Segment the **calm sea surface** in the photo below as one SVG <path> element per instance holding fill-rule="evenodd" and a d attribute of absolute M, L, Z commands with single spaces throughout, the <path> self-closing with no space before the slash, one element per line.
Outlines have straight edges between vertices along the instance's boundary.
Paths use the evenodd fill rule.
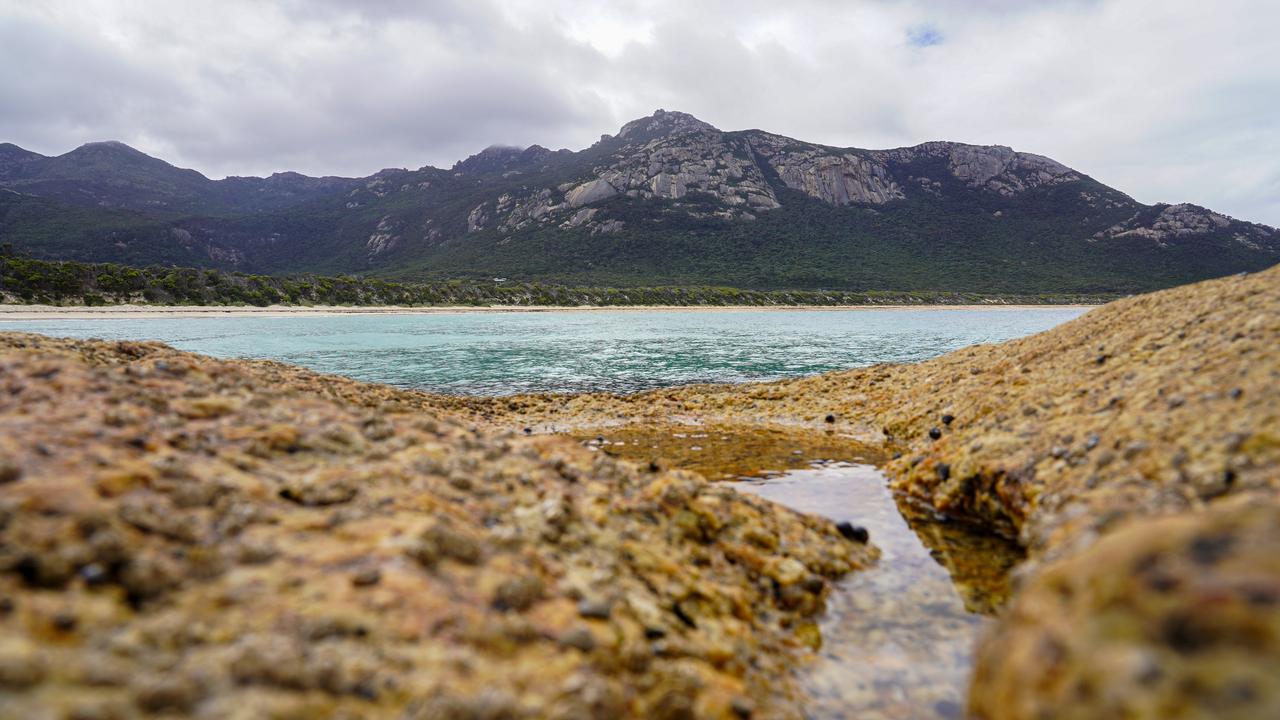
<path fill-rule="evenodd" d="M 634 391 L 677 384 L 775 379 L 884 362 L 918 361 L 973 343 L 996 342 L 1044 330 L 1083 314 L 1080 308 L 795 311 L 625 311 L 194 318 L 0 320 L 0 331 L 28 331 L 57 336 L 160 340 L 177 348 L 222 357 L 271 358 L 364 380 L 448 393 L 497 395 L 524 392 Z"/>

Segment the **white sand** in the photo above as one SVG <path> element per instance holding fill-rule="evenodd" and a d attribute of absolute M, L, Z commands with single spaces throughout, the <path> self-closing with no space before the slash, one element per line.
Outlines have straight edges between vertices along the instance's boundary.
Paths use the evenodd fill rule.
<path fill-rule="evenodd" d="M 1094 305 L 1012 305 L 994 304 L 972 305 L 867 305 L 845 306 L 561 306 L 443 306 L 417 307 L 391 306 L 274 306 L 260 307 L 118 305 L 97 307 L 0 304 L 0 320 L 95 319 L 198 317 L 251 317 L 330 316 L 368 314 L 377 315 L 414 315 L 513 312 L 602 312 L 686 311 L 697 312 L 814 310 L 825 311 L 879 310 L 1012 310 L 1043 308 L 1090 308 Z"/>

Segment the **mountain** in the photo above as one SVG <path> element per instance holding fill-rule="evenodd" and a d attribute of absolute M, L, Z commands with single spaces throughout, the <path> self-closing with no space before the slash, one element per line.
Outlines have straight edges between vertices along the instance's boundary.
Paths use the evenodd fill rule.
<path fill-rule="evenodd" d="M 90 143 L 59 157 L 45 157 L 8 144 L 0 145 L 0 240 L 39 257 L 204 266 L 267 273 L 358 273 L 406 280 L 495 276 L 565 283 L 621 285 L 696 284 L 753 288 L 943 290 L 998 292 L 1131 292 L 1268 267 L 1280 261 L 1280 231 L 1189 204 L 1146 205 L 1052 159 L 1003 147 L 937 142 L 886 150 L 829 147 L 757 130 L 725 132 L 686 113 L 658 111 L 579 151 L 491 146 L 449 168 L 387 169 L 365 178 L 312 178 L 294 173 L 213 181 L 116 143 Z"/>

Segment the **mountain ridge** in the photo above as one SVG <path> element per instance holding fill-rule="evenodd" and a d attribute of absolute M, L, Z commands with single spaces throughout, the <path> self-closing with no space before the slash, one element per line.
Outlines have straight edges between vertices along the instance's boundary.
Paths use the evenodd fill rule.
<path fill-rule="evenodd" d="M 956 289 L 987 291 L 1137 291 L 1266 266 L 1280 262 L 1280 232 L 1187 203 L 1146 205 L 1048 157 L 1001 146 L 936 141 L 882 150 L 826 146 L 759 130 L 723 131 L 686 113 L 660 110 L 579 151 L 493 145 L 447 168 L 385 169 L 364 178 L 313 177 L 291 172 L 213 180 L 116 143 L 89 143 L 61 156 L 45 157 L 8 144 L 0 145 L 0 187 L 23 194 L 0 198 L 0 239 L 40 257 L 133 263 L 152 262 L 263 272 L 352 272 L 406 279 L 507 276 L 536 280 L 606 284 L 717 284 L 759 288 Z"/>

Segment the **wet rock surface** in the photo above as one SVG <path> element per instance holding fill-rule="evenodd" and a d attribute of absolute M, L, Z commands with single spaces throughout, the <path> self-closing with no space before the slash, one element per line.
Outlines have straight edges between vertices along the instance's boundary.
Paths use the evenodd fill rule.
<path fill-rule="evenodd" d="M 0 495 L 0 714 L 9 717 L 125 717 L 143 715 L 230 717 L 742 717 L 799 717 L 800 691 L 786 670 L 807 652 L 832 579 L 875 561 L 875 546 L 850 543 L 829 520 L 809 517 L 710 484 L 694 473 L 619 462 L 568 439 L 476 431 L 434 410 L 428 396 L 319 375 L 278 363 L 217 361 L 152 344 L 67 341 L 9 333 L 0 336 L 0 463 L 6 469 Z"/>

